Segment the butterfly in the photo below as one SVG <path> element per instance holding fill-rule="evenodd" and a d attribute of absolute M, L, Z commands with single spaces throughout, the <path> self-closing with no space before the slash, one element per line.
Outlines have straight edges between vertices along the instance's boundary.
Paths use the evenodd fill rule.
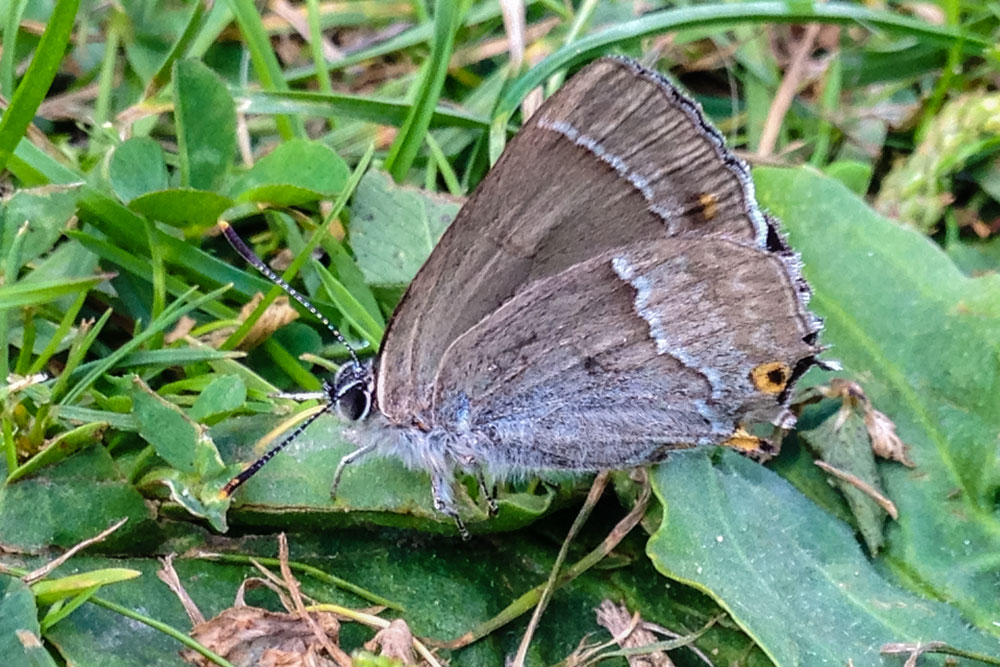
<path fill-rule="evenodd" d="M 627 468 L 660 461 L 675 449 L 724 443 L 750 450 L 766 449 L 768 444 L 748 431 L 751 424 L 765 422 L 789 429 L 796 420 L 788 405 L 793 384 L 818 360 L 821 321 L 808 310 L 809 291 L 798 256 L 787 243 L 776 219 L 759 210 L 748 166 L 726 148 L 722 135 L 706 120 L 699 105 L 661 75 L 625 58 L 603 58 L 582 69 L 529 118 L 449 226 L 396 307 L 374 360 L 361 360 L 355 355 L 323 389 L 328 409 L 362 425 L 359 448 L 342 460 L 334 477 L 334 490 L 346 466 L 373 451 L 400 457 L 410 467 L 429 471 L 435 508 L 462 525 L 452 488 L 456 473 L 474 473 L 493 511 L 497 507 L 483 480 L 546 470 L 590 471 Z M 244 257 L 320 317 L 307 301 L 277 277 L 224 225 L 225 234 Z M 293 438 L 301 428 L 229 483 L 228 495 Z"/>

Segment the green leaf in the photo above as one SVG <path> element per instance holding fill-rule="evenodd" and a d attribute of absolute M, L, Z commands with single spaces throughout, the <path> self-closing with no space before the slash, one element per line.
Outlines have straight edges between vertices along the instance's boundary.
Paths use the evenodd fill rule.
<path fill-rule="evenodd" d="M 63 405 L 59 407 L 58 414 L 61 420 L 71 422 L 85 422 L 84 426 L 93 422 L 106 423 L 117 430 L 133 432 L 138 432 L 139 424 L 131 414 L 124 414 L 103 410 L 97 410 L 69 405 Z"/>
<path fill-rule="evenodd" d="M 872 443 L 866 427 L 863 414 L 858 410 L 849 409 L 843 417 L 835 409 L 826 411 L 825 418 L 811 428 L 805 429 L 805 419 L 800 420 L 798 434 L 801 439 L 807 442 L 823 461 L 843 472 L 852 474 L 878 491 L 883 493 L 872 447 Z M 883 525 L 887 514 L 875 500 L 852 484 L 832 476 L 829 480 L 845 497 L 870 554 L 878 553 L 883 544 Z"/>
<path fill-rule="evenodd" d="M 228 497 L 223 496 L 221 492 L 226 483 L 240 471 L 236 465 L 229 468 L 220 469 L 213 477 L 206 479 L 197 474 L 183 472 L 169 468 L 157 468 L 144 475 L 138 484 L 142 489 L 162 484 L 168 490 L 170 499 L 182 507 L 192 516 L 206 519 L 217 532 L 225 533 L 228 529 L 226 517 L 231 501 Z"/>
<path fill-rule="evenodd" d="M 201 226 L 210 226 L 215 224 L 222 212 L 234 205 L 233 200 L 214 192 L 185 188 L 176 188 L 145 193 L 129 201 L 129 208 L 149 218 L 163 222 L 176 227 Z"/>
<path fill-rule="evenodd" d="M 25 74 L 14 93 L 0 120 L 0 172 L 4 169 L 46 95 L 57 73 L 72 31 L 80 0 L 57 0 L 45 24 L 45 29 Z"/>
<path fill-rule="evenodd" d="M 105 447 L 91 447 L 41 471 L 37 474 L 0 488 L 0 544 L 7 549 L 22 552 L 55 546 L 68 548 L 95 535 L 123 517 L 130 518 L 127 523 L 101 543 L 100 549 L 128 551 L 147 548 L 151 542 L 160 539 L 156 526 L 151 520 L 151 511 L 137 491 L 122 477 Z"/>
<path fill-rule="evenodd" d="M 1000 237 L 994 236 L 989 239 L 974 241 L 966 241 L 956 240 L 946 244 L 946 251 L 950 258 L 966 273 L 973 276 L 1000 271 Z"/>
<path fill-rule="evenodd" d="M 863 197 L 867 192 L 873 175 L 873 167 L 869 164 L 853 160 L 841 160 L 827 165 L 823 171 L 828 175 L 839 180 L 853 192 Z"/>
<path fill-rule="evenodd" d="M 380 315 L 377 319 L 372 315 L 371 311 L 361 304 L 355 296 L 323 266 L 317 263 L 314 267 L 324 287 L 334 303 L 356 330 L 360 332 L 373 348 L 377 349 L 384 332 L 384 325 Z"/>
<path fill-rule="evenodd" d="M 354 119 L 397 127 L 403 124 L 412 106 L 406 101 L 379 99 L 371 96 L 340 93 L 326 94 L 311 91 L 295 90 L 280 92 L 256 90 L 237 91 L 236 101 L 247 114 L 297 114 L 310 117 L 330 117 L 340 119 Z M 489 120 L 468 110 L 439 105 L 433 112 L 430 119 L 430 127 L 452 127 L 479 130 L 488 130 L 490 126 Z"/>
<path fill-rule="evenodd" d="M 270 37 L 264 25 L 261 14 L 252 0 L 231 0 L 225 4 L 233 14 L 249 53 L 254 71 L 263 89 L 282 92 L 287 91 L 289 87 L 281 71 L 277 55 L 271 47 Z M 286 140 L 306 135 L 302 119 L 294 116 L 279 116 L 274 118 L 279 134 Z"/>
<path fill-rule="evenodd" d="M 81 194 L 81 188 L 77 186 L 47 186 L 38 188 L 18 190 L 4 203 L 5 210 L 2 225 L 4 229 L 17 230 L 27 221 L 28 227 L 23 240 L 16 267 L 7 267 L 7 274 L 12 277 L 16 276 L 20 268 L 38 258 L 52 248 L 75 213 L 77 204 Z M 6 255 L 6 247 L 1 252 L 0 256 Z M 6 282 L 12 282 L 12 278 Z"/>
<path fill-rule="evenodd" d="M 938 599 L 948 600 L 977 626 L 999 635 L 1000 597 L 982 594 L 996 586 L 997 559 L 983 555 L 1000 553 L 1000 518 L 995 511 L 1000 478 L 1000 461 L 996 454 L 996 438 L 1000 425 L 1000 275 L 967 278 L 933 242 L 878 215 L 840 183 L 807 169 L 787 170 L 769 168 L 755 171 L 761 203 L 783 219 L 793 246 L 802 253 L 806 275 L 815 290 L 811 306 L 826 321 L 821 340 L 842 363 L 847 376 L 862 386 L 875 407 L 893 420 L 917 467 L 911 470 L 894 463 L 879 464 L 886 491 L 899 509 L 900 519 L 888 526 L 884 563 L 908 585 Z"/>
<path fill-rule="evenodd" d="M 377 286 L 408 285 L 460 208 L 460 204 L 453 199 L 393 183 L 385 172 L 369 171 L 359 185 L 352 202 L 351 211 L 350 238 L 352 248 L 367 282 Z"/>
<path fill-rule="evenodd" d="M 236 124 L 235 105 L 225 84 L 214 71 L 200 62 L 191 60 L 182 60 L 175 63 L 173 76 L 174 90 L 174 108 L 180 163 L 181 185 L 202 190 L 217 190 L 231 166 L 236 146 L 235 128 Z"/>
<path fill-rule="evenodd" d="M 232 522 L 250 521 L 256 523 L 271 517 L 298 515 L 300 523 L 318 528 L 372 522 L 382 525 L 415 527 L 434 532 L 456 534 L 453 522 L 434 509 L 430 491 L 430 482 L 427 473 L 408 470 L 397 458 L 366 457 L 346 468 L 336 499 L 330 499 L 330 487 L 334 472 L 341 458 L 358 447 L 344 438 L 344 426 L 339 419 L 325 417 L 318 420 L 244 485 L 236 494 Z M 456 487 L 457 500 L 470 529 L 507 530 L 530 523 L 570 496 L 574 490 L 573 484 L 564 484 L 558 490 L 545 486 L 500 493 L 500 516 L 488 521 L 482 500 L 476 501 L 476 486 L 471 484 Z M 275 418 L 268 416 L 227 420 L 214 427 L 212 433 L 227 461 L 252 461 L 263 453 L 263 447 L 253 447 L 255 442 L 275 427 Z"/>
<path fill-rule="evenodd" d="M 38 612 L 34 597 L 28 586 L 19 579 L 5 575 L 0 575 L 0 653 L 7 664 L 37 667 L 55 667 L 56 663 L 44 647 L 41 640 L 41 631 L 37 616 Z"/>
<path fill-rule="evenodd" d="M 175 468 L 184 472 L 195 472 L 198 455 L 197 451 L 202 437 L 201 427 L 194 423 L 177 407 L 156 395 L 136 376 L 132 393 L 133 405 L 133 415 L 139 423 L 139 434 L 155 448 L 157 454 Z"/>
<path fill-rule="evenodd" d="M 221 496 L 220 491 L 228 479 L 239 470 L 225 466 L 212 440 L 201 425 L 195 423 L 176 406 L 161 398 L 136 377 L 133 381 L 133 413 L 140 425 L 139 433 L 173 469 L 161 468 L 148 472 L 138 484 L 143 487 L 159 484 L 166 486 L 172 499 L 195 516 L 207 518 L 216 529 L 223 532 L 227 529 L 225 515 L 230 500 Z"/>
<path fill-rule="evenodd" d="M 434 4 L 434 33 L 430 45 L 430 55 L 421 72 L 416 98 L 390 149 L 384 165 L 397 183 L 403 181 L 422 145 L 444 85 L 454 45 L 456 29 L 461 25 L 462 16 L 469 3 L 438 0 Z"/>
<path fill-rule="evenodd" d="M 330 148 L 318 142 L 301 139 L 294 139 L 280 145 L 259 161 L 232 186 L 231 191 L 238 201 L 264 202 L 276 206 L 295 206 L 322 199 L 333 198 L 343 190 L 350 176 L 350 171 L 345 162 Z"/>
<path fill-rule="evenodd" d="M 664 507 L 664 522 L 650 540 L 646 551 L 657 568 L 666 575 L 707 592 L 719 602 L 777 665 L 843 664 L 851 660 L 856 667 L 896 665 L 895 659 L 881 657 L 878 650 L 886 642 L 941 640 L 968 650 L 996 652 L 996 640 L 970 628 L 953 607 L 925 599 L 887 582 L 867 560 L 847 528 L 814 505 L 786 481 L 759 464 L 723 448 L 682 451 L 654 469 L 652 484 Z"/>
<path fill-rule="evenodd" d="M 94 421 L 62 433 L 58 435 L 45 445 L 42 450 L 23 464 L 11 470 L 5 482 L 10 483 L 25 476 L 32 474 L 45 466 L 51 465 L 68 457 L 83 447 L 99 442 L 105 430 L 109 426 L 109 422 Z"/>
<path fill-rule="evenodd" d="M 168 189 L 168 176 L 162 148 L 158 142 L 148 137 L 132 137 L 115 148 L 111 156 L 108 169 L 109 183 L 120 200 L 127 203 L 140 196 L 151 192 Z"/>
<path fill-rule="evenodd" d="M 380 330 L 385 328 L 385 320 L 373 291 L 366 282 L 364 275 L 358 266 L 354 258 L 345 250 L 344 245 L 331 239 L 327 239 L 323 245 L 330 258 L 329 271 L 348 292 L 352 297 L 378 325 Z"/>
<path fill-rule="evenodd" d="M 237 375 L 227 374 L 215 377 L 199 396 L 188 412 L 188 416 L 195 421 L 205 421 L 206 419 L 228 414 L 240 408 L 247 399 L 247 390 L 245 382 Z"/>

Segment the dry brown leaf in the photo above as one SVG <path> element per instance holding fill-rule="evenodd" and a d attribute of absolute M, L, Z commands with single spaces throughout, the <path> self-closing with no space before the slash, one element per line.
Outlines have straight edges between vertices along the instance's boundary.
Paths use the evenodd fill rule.
<path fill-rule="evenodd" d="M 164 343 L 169 345 L 187 336 L 193 329 L 197 323 L 194 319 L 186 315 L 180 318 L 172 329 L 164 335 Z"/>
<path fill-rule="evenodd" d="M 908 458 L 908 446 L 896 435 L 895 424 L 885 414 L 869 406 L 864 416 L 865 424 L 872 441 L 872 447 L 875 454 L 880 457 L 897 461 L 908 467 L 914 467 L 914 463 Z"/>
<path fill-rule="evenodd" d="M 288 248 L 283 248 L 271 257 L 268 262 L 268 266 L 277 273 L 282 273 L 290 266 L 295 259 L 295 254 Z"/>
<path fill-rule="evenodd" d="M 287 296 L 279 296 L 264 312 L 237 347 L 245 351 L 252 349 L 267 339 L 277 330 L 298 318 L 298 312 L 291 307 Z M 220 328 L 214 331 L 204 339 L 205 343 L 217 348 L 237 329 L 233 326 Z M 257 293 L 241 310 L 237 318 L 241 322 L 245 321 L 263 299 L 263 294 Z"/>
<path fill-rule="evenodd" d="M 351 667 L 352 659 L 339 646 L 340 621 L 335 613 L 324 611 L 307 611 L 288 563 L 288 549 L 286 537 L 282 533 L 279 537 L 279 557 L 283 578 L 278 578 L 258 565 L 270 578 L 247 578 L 239 588 L 234 605 L 208 621 L 195 622 L 189 636 L 238 667 Z M 246 605 L 244 601 L 245 589 L 264 585 L 277 594 L 288 612 L 276 612 Z M 172 557 L 163 561 L 163 570 L 157 574 L 185 604 L 189 616 L 194 621 L 202 616 L 190 599 L 172 565 Z M 187 663 L 205 667 L 216 664 L 196 651 L 186 648 L 179 654 Z"/>
<path fill-rule="evenodd" d="M 839 398 L 843 400 L 837 419 L 837 427 L 843 424 L 852 411 L 861 411 L 872 446 L 872 450 L 877 456 L 899 462 L 911 468 L 915 464 L 908 458 L 908 447 L 896 434 L 894 422 L 883 413 L 875 409 L 861 387 L 856 383 L 836 377 L 828 386 L 820 386 L 813 388 L 826 398 Z"/>
<path fill-rule="evenodd" d="M 296 614 L 271 611 L 256 607 L 245 606 L 229 608 L 210 620 L 196 625 L 190 633 L 194 639 L 239 667 L 270 664 L 288 667 L 336 667 L 337 663 L 321 654 L 322 648 L 312 628 Z M 340 623 L 331 612 L 310 612 L 311 620 L 321 628 L 331 643 L 337 643 Z M 202 655 L 186 648 L 180 655 L 190 664 L 207 667 L 214 664 Z"/>

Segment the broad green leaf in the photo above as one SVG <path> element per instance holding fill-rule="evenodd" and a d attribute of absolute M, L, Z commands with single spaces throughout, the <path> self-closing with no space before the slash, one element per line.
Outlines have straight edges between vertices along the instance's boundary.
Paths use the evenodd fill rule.
<path fill-rule="evenodd" d="M 281 144 L 238 179 L 230 189 L 231 195 L 241 202 L 249 201 L 266 203 L 276 206 L 294 206 L 322 199 L 334 198 L 342 191 L 350 176 L 350 171 L 345 162 L 332 149 L 318 142 L 301 139 L 295 139 Z"/>
<path fill-rule="evenodd" d="M 153 446 L 158 455 L 179 471 L 186 473 L 194 473 L 206 482 L 222 473 L 225 467 L 212 440 L 201 425 L 195 423 L 178 407 L 155 394 L 139 377 L 133 377 L 133 413 L 140 426 L 139 434 Z"/>
<path fill-rule="evenodd" d="M 208 478 L 195 473 L 187 473 L 171 468 L 156 468 L 146 473 L 138 483 L 139 487 L 144 489 L 159 486 L 166 487 L 171 500 L 179 505 L 192 516 L 206 519 L 216 531 L 223 533 L 228 530 L 226 514 L 231 502 L 229 498 L 223 496 L 221 492 L 226 483 L 241 470 L 237 465 L 227 468 L 221 468 Z"/>
<path fill-rule="evenodd" d="M 857 667 L 897 665 L 897 658 L 883 658 L 878 652 L 883 643 L 942 641 L 969 651 L 996 652 L 997 640 L 971 628 L 953 607 L 917 596 L 886 580 L 865 557 L 849 529 L 814 505 L 786 481 L 759 464 L 723 448 L 682 451 L 654 469 L 652 484 L 664 507 L 664 522 L 648 543 L 647 552 L 658 569 L 667 576 L 705 591 L 719 602 L 777 665 L 842 665 L 850 662 Z"/>
<path fill-rule="evenodd" d="M 133 415 L 139 423 L 139 434 L 154 447 L 158 455 L 173 467 L 181 471 L 190 473 L 196 471 L 197 451 L 202 434 L 198 425 L 192 422 L 181 410 L 150 391 L 148 387 L 136 377 L 132 394 L 133 404 Z"/>
<path fill-rule="evenodd" d="M 408 285 L 460 208 L 460 204 L 453 199 L 409 187 L 396 185 L 387 174 L 372 170 L 364 176 L 354 196 L 351 207 L 350 242 L 367 283 L 378 286 Z"/>
<path fill-rule="evenodd" d="M 202 391 L 192 407 L 188 411 L 188 416 L 195 421 L 203 421 L 209 418 L 227 414 L 240 408 L 247 399 L 247 390 L 246 385 L 242 378 L 237 375 L 228 374 L 218 376 Z"/>
<path fill-rule="evenodd" d="M 330 487 L 335 470 L 341 458 L 358 447 L 344 437 L 345 426 L 339 419 L 323 417 L 310 427 L 237 491 L 230 519 L 232 523 L 265 521 L 267 516 L 278 517 L 296 513 L 303 524 L 318 527 L 372 522 L 383 525 L 416 527 L 428 531 L 455 534 L 454 523 L 433 508 L 428 474 L 408 470 L 399 459 L 370 456 L 351 465 L 345 470 L 336 499 L 330 499 Z M 475 484 L 471 482 L 456 488 L 457 498 L 470 529 L 492 531 L 509 530 L 529 523 L 567 499 L 573 492 L 573 484 L 562 485 L 558 490 L 542 485 L 532 490 L 501 492 L 499 516 L 488 521 L 483 503 L 475 500 L 478 495 Z M 259 418 L 232 419 L 218 425 L 211 431 L 226 461 L 253 461 L 266 450 L 253 444 L 278 424 L 273 417 Z"/>
<path fill-rule="evenodd" d="M 1000 429 L 1000 288 L 1000 275 L 967 278 L 933 242 L 874 213 L 840 183 L 807 169 L 787 170 L 769 168 L 755 171 L 761 203 L 783 219 L 793 246 L 802 253 L 806 276 L 815 290 L 811 306 L 826 322 L 821 342 L 833 346 L 829 354 L 842 362 L 847 376 L 861 384 L 875 407 L 893 420 L 916 465 L 912 470 L 891 462 L 878 466 L 888 495 L 899 508 L 900 519 L 888 525 L 884 562 L 907 586 L 951 603 L 977 626 L 999 635 L 1000 595 L 984 595 L 984 591 L 995 590 L 1000 562 L 990 554 L 1000 554 L 1000 519 L 995 508 L 1000 474 L 996 437 Z"/>
<path fill-rule="evenodd" d="M 7 575 L 0 575 L 0 652 L 6 664 L 36 667 L 55 667 L 56 663 L 43 646 L 41 638 L 41 631 L 37 617 L 38 611 L 34 596 L 28 586 L 18 579 Z"/>
<path fill-rule="evenodd" d="M 234 204 L 232 200 L 214 192 L 185 188 L 175 188 L 142 194 L 129 202 L 129 208 L 149 218 L 163 222 L 175 227 L 200 226 L 210 226 L 216 223 L 220 215 Z"/>
<path fill-rule="evenodd" d="M 48 186 L 39 188 L 18 190 L 3 203 L 3 228 L 12 232 L 27 222 L 28 226 L 20 249 L 17 267 L 8 267 L 8 275 L 15 276 L 20 268 L 33 261 L 52 248 L 75 213 L 77 204 L 81 194 L 81 188 L 77 186 Z M 8 248 L 2 248 L 4 257 Z"/>
<path fill-rule="evenodd" d="M 190 60 L 180 60 L 174 64 L 174 114 L 176 123 L 182 186 L 209 191 L 218 189 L 229 169 L 235 153 L 236 143 L 235 127 L 236 123 L 235 106 L 227 87 L 215 72 L 201 62 Z"/>
<path fill-rule="evenodd" d="M 158 142 L 148 137 L 132 137 L 116 147 L 110 158 L 108 178 L 112 189 L 121 201 L 127 203 L 140 196 L 155 191 L 168 189 L 168 176 L 162 148 Z"/>
<path fill-rule="evenodd" d="M 557 539 L 515 533 L 502 539 L 480 537 L 468 542 L 388 529 L 374 531 L 325 529 L 321 534 L 298 533 L 289 536 L 291 562 L 308 564 L 401 604 L 405 612 L 384 611 L 383 618 L 404 618 L 417 636 L 450 640 L 492 617 L 512 600 L 544 581 L 559 545 Z M 567 656 L 588 633 L 591 641 L 605 641 L 611 637 L 595 623 L 594 608 L 604 599 L 625 600 L 631 610 L 639 611 L 645 619 L 684 633 L 696 630 L 719 611 L 704 596 L 678 585 L 664 582 L 641 556 L 612 570 L 591 570 L 571 585 L 558 591 L 540 624 L 528 659 L 531 665 L 553 665 Z M 178 644 L 166 635 L 88 603 L 53 628 L 47 637 L 73 664 L 91 664 L 98 655 L 102 666 L 158 665 L 184 667 L 177 656 Z M 193 548 L 173 561 L 180 581 L 207 618 L 232 605 L 236 591 L 246 576 L 260 576 L 244 558 L 276 555 L 275 539 L 270 536 L 233 539 L 215 536 L 209 545 L 191 536 L 186 543 Z M 70 563 L 75 568 L 127 567 L 142 571 L 144 576 L 101 589 L 100 596 L 185 631 L 191 624 L 178 600 L 155 575 L 161 564 L 154 558 L 109 560 L 79 556 Z M 438 653 L 453 667 L 503 665 L 505 656 L 515 652 L 531 610 L 523 618 L 463 650 Z M 718 664 L 763 667 L 769 663 L 731 623 L 714 627 L 698 644 Z M 293 570 L 305 593 L 323 602 L 334 602 L 358 609 L 370 603 L 305 572 Z M 345 622 L 342 628 L 341 643 L 350 652 L 372 637 L 375 631 Z M 247 604 L 280 610 L 274 594 L 265 589 L 247 590 Z M 244 565 L 193 557 L 189 554 L 200 551 L 242 556 Z M 684 648 L 674 654 L 678 666 L 704 664 Z M 564 532 L 569 521 L 564 517 L 546 527 L 553 536 Z M 116 649 L 103 660 L 103 652 L 112 640 Z"/>
<path fill-rule="evenodd" d="M 149 548 L 150 544 L 161 538 L 155 524 L 151 520 L 151 510 L 131 484 L 124 479 L 104 447 L 91 447 L 41 471 L 37 474 L 0 487 L 0 544 L 9 550 L 30 551 L 53 546 L 68 548 L 99 533 L 124 516 L 130 520 L 94 549 L 133 551 Z"/>

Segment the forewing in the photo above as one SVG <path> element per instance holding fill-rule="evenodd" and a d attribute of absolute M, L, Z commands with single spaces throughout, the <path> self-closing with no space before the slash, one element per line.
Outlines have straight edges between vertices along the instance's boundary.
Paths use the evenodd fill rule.
<path fill-rule="evenodd" d="M 584 69 L 559 90 L 524 126 L 456 218 L 410 286 L 390 322 L 381 348 L 377 386 L 379 408 L 393 421 L 428 420 L 432 381 L 445 351 L 453 341 L 532 282 L 552 276 L 617 246 L 653 241 L 672 235 L 719 236 L 759 248 L 767 243 L 767 226 L 753 202 L 752 185 L 745 165 L 723 148 L 721 136 L 705 122 L 697 105 L 682 96 L 665 79 L 626 60 L 603 59 Z"/>
<path fill-rule="evenodd" d="M 723 239 L 664 239 L 610 251 L 532 284 L 455 341 L 444 356 L 435 384 L 433 421 L 447 430 L 475 438 L 480 459 L 490 468 L 553 468 L 586 469 L 615 468 L 661 459 L 669 449 L 726 441 L 740 425 L 761 421 L 789 423 L 786 391 L 794 370 L 819 351 L 808 342 L 813 323 L 803 316 L 783 263 L 771 253 Z"/>

